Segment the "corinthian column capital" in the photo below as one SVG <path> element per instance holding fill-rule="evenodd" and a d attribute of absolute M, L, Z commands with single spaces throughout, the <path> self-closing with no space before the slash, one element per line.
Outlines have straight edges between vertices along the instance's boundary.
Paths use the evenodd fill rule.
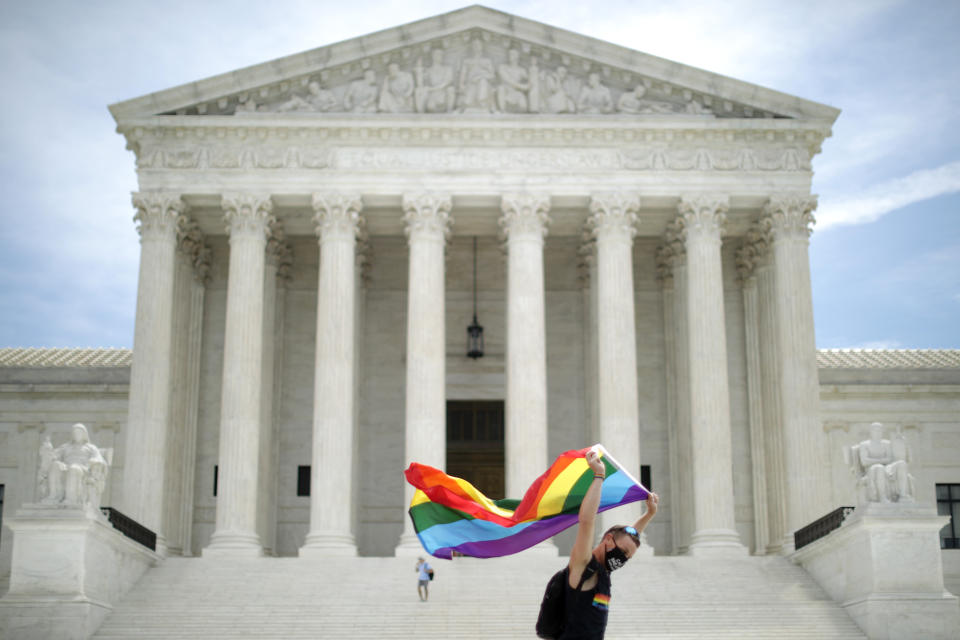
<path fill-rule="evenodd" d="M 746 284 L 755 274 L 757 268 L 769 263 L 770 255 L 771 234 L 766 225 L 758 223 L 751 226 L 745 235 L 741 245 L 737 250 L 735 255 L 738 274 L 742 283 Z"/>
<path fill-rule="evenodd" d="M 211 250 L 205 242 L 205 237 L 196 221 L 185 215 L 181 215 L 178 221 L 177 234 L 178 248 L 188 258 L 193 269 L 196 280 L 201 283 L 206 283 L 209 277 L 211 258 Z"/>
<path fill-rule="evenodd" d="M 679 221 L 675 220 L 668 224 L 663 239 L 663 243 L 657 248 L 655 256 L 658 279 L 666 286 L 672 284 L 674 267 L 684 264 L 686 256 L 686 250 L 683 237 L 683 226 Z"/>
<path fill-rule="evenodd" d="M 321 243 L 327 240 L 338 238 L 356 238 L 360 233 L 363 223 L 361 215 L 362 207 L 362 199 L 359 194 L 334 192 L 313 193 L 312 201 L 316 231 Z"/>
<path fill-rule="evenodd" d="M 523 193 L 503 194 L 501 201 L 501 210 L 503 214 L 499 220 L 499 224 L 507 240 L 519 234 L 533 234 L 540 238 L 545 237 L 550 219 L 548 214 L 550 206 L 550 196 L 543 194 Z"/>
<path fill-rule="evenodd" d="M 729 206 L 729 198 L 723 195 L 703 194 L 705 195 L 687 196 L 682 197 L 678 206 L 678 221 L 682 224 L 683 234 L 687 239 L 694 235 L 714 238 L 719 241 L 721 233 L 726 223 L 726 216 Z"/>
<path fill-rule="evenodd" d="M 596 193 L 591 196 L 589 208 L 590 214 L 586 224 L 595 238 L 604 235 L 617 236 L 630 240 L 636 235 L 636 224 L 639 207 L 639 197 L 635 194 L 623 192 Z"/>
<path fill-rule="evenodd" d="M 410 240 L 415 235 L 434 235 L 445 241 L 449 235 L 452 222 L 450 214 L 452 206 L 451 196 L 431 193 L 420 193 L 418 194 L 404 194 L 402 201 L 402 207 L 404 212 L 405 232 Z"/>
<path fill-rule="evenodd" d="M 283 225 L 279 222 L 276 222 L 270 226 L 270 234 L 267 241 L 266 250 L 266 263 L 277 267 L 277 280 L 286 281 L 291 280 L 291 271 L 293 259 L 292 248 L 288 241 Z"/>
<path fill-rule="evenodd" d="M 142 239 L 171 237 L 176 232 L 180 216 L 187 210 L 179 194 L 163 192 L 133 192 L 132 197 L 132 202 L 137 211 L 133 219 L 137 226 L 137 230 Z"/>
<path fill-rule="evenodd" d="M 740 282 L 745 285 L 749 283 L 753 279 L 755 266 L 757 266 L 759 257 L 757 253 L 756 247 L 752 244 L 745 242 L 742 246 L 735 251 L 735 258 L 736 268 Z"/>
<path fill-rule="evenodd" d="M 764 206 L 760 223 L 770 231 L 775 239 L 780 237 L 793 236 L 808 238 L 811 233 L 815 219 L 812 212 L 817 207 L 817 196 L 805 194 L 784 194 L 771 197 Z"/>
<path fill-rule="evenodd" d="M 273 204 L 269 195 L 249 193 L 223 193 L 221 199 L 221 203 L 227 225 L 226 229 L 231 239 L 242 236 L 260 236 L 265 241 L 269 232 L 270 225 L 275 219 L 271 216 Z"/>

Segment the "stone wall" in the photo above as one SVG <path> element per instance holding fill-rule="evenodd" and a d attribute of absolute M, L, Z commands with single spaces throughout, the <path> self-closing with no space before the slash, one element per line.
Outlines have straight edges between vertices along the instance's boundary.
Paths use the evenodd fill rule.
<path fill-rule="evenodd" d="M 960 371 L 949 369 L 934 370 L 820 369 L 821 410 L 830 456 L 829 466 L 832 477 L 835 504 L 856 505 L 853 480 L 843 460 L 842 447 L 868 439 L 868 427 L 873 422 L 881 422 L 890 430 L 901 428 L 912 451 L 910 471 L 916 479 L 917 498 L 920 503 L 936 505 L 935 486 L 939 483 L 960 483 Z M 960 594 L 960 549 L 942 550 L 945 586 L 953 593 Z"/>
<path fill-rule="evenodd" d="M 126 422 L 129 367 L 42 367 L 0 367 L 0 484 L 4 485 L 3 522 L 7 522 L 22 504 L 35 501 L 38 451 L 43 438 L 50 437 L 55 446 L 69 440 L 72 425 L 80 421 L 87 426 L 93 442 L 102 448 L 114 448 L 114 461 L 102 500 L 104 507 L 115 504 L 123 473 L 123 433 Z M 5 524 L 0 532 L 0 593 L 9 574 L 12 549 L 12 532 Z"/>

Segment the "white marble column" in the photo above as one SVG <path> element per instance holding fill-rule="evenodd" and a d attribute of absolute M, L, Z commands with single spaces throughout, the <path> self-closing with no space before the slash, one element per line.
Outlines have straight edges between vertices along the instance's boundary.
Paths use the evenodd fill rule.
<path fill-rule="evenodd" d="M 183 555 L 182 525 L 180 504 L 184 497 L 183 477 L 182 473 L 185 432 L 185 380 L 184 376 L 188 304 L 187 296 L 191 269 L 182 251 L 177 251 L 173 295 L 173 320 L 170 358 L 171 362 L 170 419 L 167 437 L 167 453 L 165 460 L 164 517 L 164 532 L 168 555 Z"/>
<path fill-rule="evenodd" d="M 549 216 L 550 199 L 546 194 L 504 194 L 501 202 L 502 216 L 499 222 L 505 236 L 508 259 L 507 282 L 507 320 L 505 454 L 506 459 L 505 478 L 506 496 L 519 498 L 548 466 L 548 450 L 545 303 L 543 251 Z M 556 555 L 558 549 L 550 540 L 536 545 L 535 549 Z"/>
<path fill-rule="evenodd" d="M 596 243 L 589 229 L 585 229 L 582 235 L 582 243 L 578 250 L 579 263 L 578 268 L 582 291 L 584 366 L 585 415 L 588 421 L 587 436 L 590 443 L 599 442 L 599 410 L 597 374 L 597 346 L 596 333 L 598 321 L 597 293 L 596 280 L 597 276 L 596 253 Z"/>
<path fill-rule="evenodd" d="M 588 224 L 596 241 L 598 320 L 597 325 L 599 418 L 600 440 L 620 462 L 636 477 L 640 476 L 639 412 L 637 382 L 635 303 L 632 250 L 639 201 L 636 196 L 622 193 L 604 193 L 591 196 Z M 621 521 L 623 514 L 601 514 L 602 530 Z"/>
<path fill-rule="evenodd" d="M 688 553 L 694 528 L 693 473 L 693 465 L 692 439 L 690 417 L 690 382 L 688 288 L 686 256 L 681 228 L 675 226 L 670 233 L 673 239 L 674 257 L 673 262 L 675 335 L 676 347 L 675 363 L 676 367 L 676 430 L 678 470 L 678 498 L 673 506 L 677 510 L 679 534 L 677 553 Z"/>
<path fill-rule="evenodd" d="M 503 195 L 501 206 L 503 214 L 499 222 L 505 236 L 508 256 L 507 281 L 506 418 L 505 448 L 506 458 L 506 495 L 519 498 L 535 479 L 547 468 L 547 406 L 545 308 L 543 249 L 548 222 L 549 196 L 526 194 Z"/>
<path fill-rule="evenodd" d="M 769 542 L 769 523 L 767 503 L 765 448 L 761 380 L 761 353 L 759 331 L 759 314 L 758 285 L 755 270 L 757 259 L 757 248 L 754 244 L 752 235 L 748 234 L 742 247 L 736 252 L 736 263 L 743 294 L 745 340 L 745 351 L 747 366 L 748 417 L 750 441 L 754 528 L 754 554 L 765 555 Z"/>
<path fill-rule="evenodd" d="M 405 434 L 404 467 L 414 460 L 438 468 L 445 468 L 446 448 L 445 327 L 445 276 L 444 251 L 451 223 L 451 197 L 434 194 L 418 194 L 403 196 L 404 217 L 409 244 L 409 270 L 407 324 Z M 395 552 L 397 556 L 422 554 L 422 550 L 406 511 L 413 495 L 413 489 L 405 482 L 404 529 Z"/>
<path fill-rule="evenodd" d="M 754 272 L 757 283 L 758 325 L 757 329 L 760 349 L 760 384 L 767 497 L 768 537 L 767 554 L 780 554 L 787 536 L 785 485 L 784 481 L 779 376 L 780 360 L 777 333 L 777 317 L 775 287 L 769 233 L 758 227 L 755 231 L 754 245 L 756 254 Z"/>
<path fill-rule="evenodd" d="M 274 556 L 277 507 L 278 437 L 277 412 L 278 396 L 275 392 L 279 385 L 278 378 L 282 370 L 278 365 L 282 361 L 283 305 L 286 278 L 282 275 L 289 271 L 290 247 L 287 243 L 282 223 L 272 225 L 267 243 L 264 279 L 264 303 L 262 379 L 261 424 L 259 453 L 257 531 L 266 554 Z"/>
<path fill-rule="evenodd" d="M 730 412 L 721 252 L 721 234 L 728 205 L 724 197 L 700 196 L 680 199 L 679 218 L 683 225 L 687 264 L 687 307 L 688 313 L 690 420 L 691 425 L 694 517 L 694 530 L 689 551 L 696 555 L 711 553 L 746 553 L 735 528 Z"/>
<path fill-rule="evenodd" d="M 216 526 L 209 545 L 203 551 L 204 556 L 260 556 L 263 552 L 257 529 L 257 506 L 262 385 L 265 245 L 271 219 L 272 203 L 268 195 L 238 193 L 222 195 L 222 204 L 230 240 L 229 269 L 228 273 L 219 453 L 219 473 Z"/>
<path fill-rule="evenodd" d="M 764 208 L 762 222 L 772 234 L 773 269 L 777 315 L 777 342 L 780 360 L 779 390 L 783 438 L 783 458 L 786 486 L 790 489 L 785 492 L 787 536 L 784 551 L 792 551 L 792 533 L 833 509 L 829 477 L 824 471 L 828 466 L 828 458 L 825 454 L 819 412 L 819 383 L 817 367 L 808 251 L 809 237 L 814 220 L 812 212 L 816 205 L 816 198 L 808 195 L 785 195 L 771 198 Z"/>
<path fill-rule="evenodd" d="M 176 230 L 179 218 L 185 208 L 179 195 L 159 192 L 133 193 L 133 203 L 137 210 L 135 217 L 141 239 L 141 256 L 138 283 L 133 358 L 131 372 L 128 419 L 125 440 L 122 512 L 157 534 L 157 551 L 166 554 L 164 515 L 165 464 L 170 412 L 172 327 L 176 248 Z"/>
<path fill-rule="evenodd" d="M 672 253 L 667 243 L 659 247 L 656 254 L 657 278 L 661 286 L 661 299 L 663 307 L 664 347 L 664 377 L 666 385 L 666 396 L 669 474 L 670 489 L 664 509 L 669 515 L 673 553 L 677 555 L 680 544 L 680 515 L 677 509 L 679 480 L 679 454 L 677 442 L 676 399 L 676 330 L 674 313 L 675 299 L 672 266 Z"/>
<path fill-rule="evenodd" d="M 320 247 L 320 268 L 318 288 L 312 461 L 310 530 L 299 552 L 300 557 L 356 555 L 356 547 L 352 524 L 352 502 L 354 461 L 355 306 L 356 239 L 361 225 L 362 200 L 358 194 L 314 193 L 313 204 Z"/>
<path fill-rule="evenodd" d="M 166 508 L 164 519 L 169 554 L 191 555 L 192 521 L 194 498 L 194 486 L 197 419 L 199 391 L 200 346 L 203 312 L 202 304 L 209 265 L 209 251 L 197 222 L 183 215 L 177 230 L 178 249 L 174 290 L 174 312 L 171 360 L 170 426 L 168 440 L 165 478 L 166 482 L 165 496 Z"/>
<path fill-rule="evenodd" d="M 683 554 L 688 550 L 692 528 L 691 463 L 689 409 L 686 302 L 686 269 L 683 242 L 676 223 L 668 225 L 663 244 L 658 250 L 657 257 L 658 276 L 662 287 L 664 326 L 665 370 L 667 401 L 670 491 L 666 508 L 670 518 L 674 554 Z"/>

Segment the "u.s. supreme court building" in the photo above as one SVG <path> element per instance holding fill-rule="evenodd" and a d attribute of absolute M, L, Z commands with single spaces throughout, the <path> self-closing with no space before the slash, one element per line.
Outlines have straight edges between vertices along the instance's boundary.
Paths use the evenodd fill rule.
<path fill-rule="evenodd" d="M 87 424 L 93 443 L 115 450 L 103 501 L 156 533 L 160 556 L 386 556 L 423 554 L 405 512 L 411 495 L 401 475 L 409 461 L 425 462 L 473 482 L 492 497 L 518 497 L 559 452 L 600 442 L 663 497 L 661 512 L 647 530 L 647 543 L 659 555 L 790 555 L 795 531 L 857 497 L 842 449 L 866 439 L 872 421 L 907 438 L 917 501 L 956 514 L 960 498 L 960 351 L 818 351 L 815 344 L 808 246 L 816 209 L 811 166 L 840 110 L 477 6 L 113 104 L 109 109 L 137 164 L 138 188 L 131 198 L 141 244 L 134 350 L 0 350 L 0 463 L 5 525 L 21 505 L 36 500 L 36 452 L 44 437 L 63 442 L 75 421 Z M 945 548 L 941 555 L 947 588 L 960 588 L 960 552 Z M 9 575 L 15 535 L 5 526 L 0 537 L 0 569 Z M 940 537 L 956 546 L 960 525 L 949 523 Z M 554 541 L 565 556 L 573 539 L 568 531 Z"/>

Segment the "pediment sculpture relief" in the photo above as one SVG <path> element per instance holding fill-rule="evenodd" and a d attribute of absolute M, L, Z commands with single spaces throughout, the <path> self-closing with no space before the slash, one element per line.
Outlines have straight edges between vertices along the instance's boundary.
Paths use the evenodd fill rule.
<path fill-rule="evenodd" d="M 301 80 L 301 85 L 275 95 L 268 91 L 243 93 L 221 113 L 243 114 L 253 112 L 355 113 L 574 114 L 679 115 L 714 115 L 712 109 L 689 93 L 668 91 L 668 95 L 655 95 L 650 82 L 585 61 L 574 62 L 568 56 L 546 55 L 520 43 L 490 47 L 481 36 L 475 36 L 460 48 L 437 44 L 420 46 L 418 51 L 397 52 L 381 58 L 382 66 L 378 69 L 368 59 L 353 72 L 325 70 Z"/>
<path fill-rule="evenodd" d="M 869 427 L 869 438 L 855 445 L 844 448 L 844 458 L 856 480 L 858 504 L 910 502 L 915 501 L 915 481 L 908 468 L 909 456 L 909 449 L 901 430 L 896 430 L 891 439 L 883 439 L 883 424 L 876 422 Z"/>
<path fill-rule="evenodd" d="M 49 438 L 45 439 L 39 451 L 40 463 L 38 471 L 38 481 L 41 504 L 83 508 L 92 515 L 96 516 L 99 512 L 101 496 L 105 488 L 107 476 L 112 459 L 112 449 L 102 449 L 91 443 L 85 425 L 77 423 L 71 428 L 71 440 L 55 448 Z"/>

